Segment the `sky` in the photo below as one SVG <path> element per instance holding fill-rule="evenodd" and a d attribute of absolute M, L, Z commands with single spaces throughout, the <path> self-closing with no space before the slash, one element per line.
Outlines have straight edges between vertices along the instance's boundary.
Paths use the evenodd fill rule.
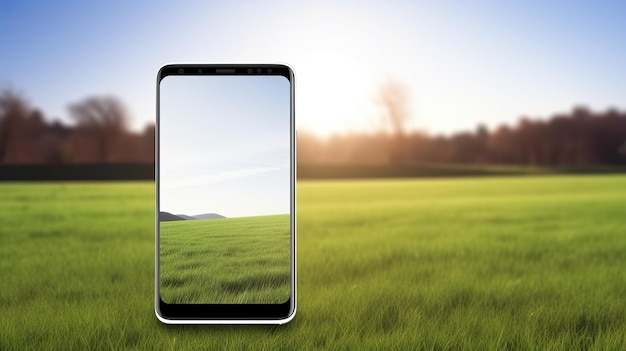
<path fill-rule="evenodd" d="M 382 127 L 382 111 L 379 101 L 380 87 L 391 80 L 404 85 L 409 95 L 410 128 L 432 133 L 447 133 L 475 128 L 480 123 L 492 128 L 503 123 L 513 124 L 522 116 L 546 118 L 556 113 L 568 112 L 576 105 L 585 105 L 598 112 L 611 108 L 626 109 L 626 39 L 626 2 L 612 1 L 367 1 L 176 1 L 70 1 L 0 0 L 0 88 L 9 87 L 18 91 L 49 116 L 69 122 L 67 105 L 93 95 L 116 95 L 126 104 L 134 130 L 140 130 L 155 119 L 156 73 L 163 64 L 177 62 L 280 62 L 293 66 L 296 76 L 296 125 L 299 130 L 306 130 L 321 136 L 352 131 L 372 131 Z"/>
<path fill-rule="evenodd" d="M 287 78 L 276 75 L 271 76 L 167 76 L 160 83 L 159 147 L 160 159 L 160 210 L 176 214 L 195 215 L 215 212 L 228 218 L 290 213 L 290 84 Z"/>

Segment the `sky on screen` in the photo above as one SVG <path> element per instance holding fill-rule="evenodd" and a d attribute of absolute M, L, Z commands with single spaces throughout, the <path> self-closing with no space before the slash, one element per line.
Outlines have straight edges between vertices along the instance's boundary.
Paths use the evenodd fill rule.
<path fill-rule="evenodd" d="M 176 214 L 194 215 L 208 213 L 216 213 L 229 217 L 283 214 L 290 212 L 289 188 L 290 182 L 290 87 L 288 79 L 281 76 L 167 76 L 160 83 L 160 210 Z"/>

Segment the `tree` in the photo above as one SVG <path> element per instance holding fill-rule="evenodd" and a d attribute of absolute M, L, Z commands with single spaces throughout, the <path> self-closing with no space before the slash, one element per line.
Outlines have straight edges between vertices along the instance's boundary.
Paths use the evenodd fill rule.
<path fill-rule="evenodd" d="M 514 129 L 506 125 L 500 125 L 490 135 L 488 141 L 488 145 L 491 161 L 493 163 L 500 163 L 505 164 L 518 163 L 520 162 L 517 156 L 517 142 Z"/>
<path fill-rule="evenodd" d="M 395 136 L 406 134 L 408 122 L 410 121 L 409 102 L 409 95 L 406 87 L 402 84 L 396 81 L 389 81 L 381 87 L 379 99 L 381 108 L 383 109 L 383 124 L 385 129 L 389 128 Z"/>
<path fill-rule="evenodd" d="M 156 136 L 156 127 L 154 123 L 149 123 L 144 129 L 142 137 L 142 142 L 144 146 L 145 151 L 141 157 L 141 161 L 146 162 L 155 162 L 155 150 L 156 146 L 155 142 Z"/>
<path fill-rule="evenodd" d="M 115 144 L 126 134 L 127 130 L 128 117 L 125 108 L 117 98 L 110 97 L 91 97 L 69 106 L 69 110 L 71 117 L 75 120 L 77 129 L 86 133 L 96 140 L 97 148 L 97 161 L 103 162 L 113 161 L 113 156 L 115 152 Z"/>
<path fill-rule="evenodd" d="M 406 159 L 408 154 L 405 137 L 407 132 L 408 122 L 410 121 L 409 102 L 409 95 L 406 86 L 396 81 L 389 81 L 381 87 L 379 94 L 379 102 L 383 111 L 382 116 L 383 124 L 383 128 L 391 130 L 392 135 L 394 139 L 390 149 L 390 161 L 393 163 L 399 163 Z"/>
<path fill-rule="evenodd" d="M 12 148 L 19 136 L 22 125 L 29 115 L 30 113 L 30 108 L 25 99 L 15 92 L 7 89 L 0 94 L 0 163 L 6 162 Z"/>

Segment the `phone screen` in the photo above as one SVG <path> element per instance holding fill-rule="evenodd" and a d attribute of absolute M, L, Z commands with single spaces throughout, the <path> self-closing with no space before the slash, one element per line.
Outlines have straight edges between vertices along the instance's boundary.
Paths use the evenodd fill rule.
<path fill-rule="evenodd" d="M 160 78 L 158 92 L 157 229 L 157 291 L 162 303 L 170 305 L 284 304 L 291 299 L 293 279 L 294 189 L 292 80 L 289 75 L 271 73 L 280 69 L 268 67 L 256 68 L 239 67 L 222 69 L 211 66 L 176 66 L 170 75 Z"/>

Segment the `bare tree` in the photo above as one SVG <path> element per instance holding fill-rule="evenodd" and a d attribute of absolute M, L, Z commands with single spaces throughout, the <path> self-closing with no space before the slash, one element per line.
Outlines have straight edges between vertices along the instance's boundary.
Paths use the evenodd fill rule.
<path fill-rule="evenodd" d="M 385 128 L 389 128 L 394 135 L 403 135 L 407 132 L 408 122 L 410 121 L 409 100 L 409 95 L 406 86 L 396 81 L 389 81 L 381 87 L 379 95 L 380 106 L 383 108 L 383 123 Z"/>
<path fill-rule="evenodd" d="M 390 147 L 390 161 L 393 163 L 400 163 L 407 158 L 408 152 L 405 139 L 410 119 L 409 102 L 409 95 L 406 86 L 396 81 L 389 81 L 381 87 L 379 94 L 379 103 L 383 111 L 382 116 L 383 128 L 391 131 L 393 138 Z"/>
<path fill-rule="evenodd" d="M 125 108 L 117 98 L 110 97 L 91 97 L 69 106 L 69 111 L 72 118 L 76 121 L 77 129 L 85 132 L 97 140 L 97 161 L 104 162 L 110 161 L 115 150 L 115 144 L 127 131 L 128 118 Z"/>
<path fill-rule="evenodd" d="M 0 93 L 0 163 L 6 162 L 14 140 L 17 140 L 22 125 L 28 116 L 30 109 L 29 105 L 24 98 L 15 92 L 8 89 Z"/>

